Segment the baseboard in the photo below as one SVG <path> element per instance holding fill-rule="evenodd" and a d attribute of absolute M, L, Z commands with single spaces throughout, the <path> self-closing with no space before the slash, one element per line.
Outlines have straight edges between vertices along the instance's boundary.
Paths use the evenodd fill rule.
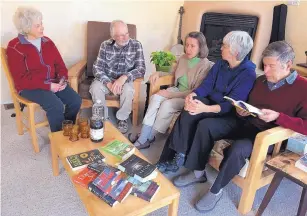
<path fill-rule="evenodd" d="M 14 104 L 12 103 L 6 103 L 8 104 L 3 104 L 5 110 L 12 109 L 14 109 Z"/>

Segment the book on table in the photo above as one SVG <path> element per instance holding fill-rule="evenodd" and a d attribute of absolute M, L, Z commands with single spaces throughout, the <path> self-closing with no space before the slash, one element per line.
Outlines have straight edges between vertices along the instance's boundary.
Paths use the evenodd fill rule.
<path fill-rule="evenodd" d="M 72 177 L 72 181 L 77 184 L 82 186 L 83 187 L 88 188 L 88 184 L 94 180 L 95 179 L 96 179 L 99 174 L 99 173 L 95 171 L 90 169 L 87 167 L 84 168 L 84 169 L 74 176 Z"/>
<path fill-rule="evenodd" d="M 118 201 L 114 199 L 109 195 L 100 190 L 98 187 L 93 184 L 93 182 L 91 182 L 90 184 L 89 182 L 88 188 L 90 192 L 91 192 L 106 203 L 110 206 L 112 207 L 116 205 L 118 202 Z"/>
<path fill-rule="evenodd" d="M 143 183 L 134 178 L 130 176 L 126 179 L 133 184 L 133 188 L 131 194 L 145 200 L 149 202 L 151 202 L 155 196 L 158 192 L 160 188 L 160 186 L 155 182 L 151 180 L 148 181 Z"/>
<path fill-rule="evenodd" d="M 296 161 L 295 166 L 296 167 L 300 169 L 305 172 L 307 172 L 307 153 L 303 155 L 300 159 Z"/>
<path fill-rule="evenodd" d="M 141 182 L 145 182 L 152 179 L 156 178 L 158 173 L 155 166 L 146 161 L 134 154 L 132 155 L 124 161 L 119 164 L 118 165 L 118 169 L 133 177 Z"/>
<path fill-rule="evenodd" d="M 98 160 L 88 165 L 87 168 L 88 168 L 99 173 L 100 173 L 106 169 L 106 168 L 110 166 L 106 164 L 104 160 Z"/>
<path fill-rule="evenodd" d="M 224 95 L 224 99 L 225 99 L 231 102 L 232 105 L 240 109 L 242 109 L 250 113 L 252 116 L 257 117 L 259 115 L 263 115 L 263 114 L 260 109 L 257 108 L 253 106 L 252 105 L 240 100 L 237 101 L 229 97 L 225 96 Z"/>
<path fill-rule="evenodd" d="M 113 167 L 108 166 L 96 177 L 92 183 L 100 190 L 104 193 L 109 195 L 110 196 L 114 199 L 120 202 L 124 201 L 125 198 L 131 193 L 132 189 L 132 183 L 128 182 L 125 177 L 126 176 L 122 175 L 121 171 Z"/>
<path fill-rule="evenodd" d="M 117 140 L 114 140 L 105 145 L 106 146 L 101 147 L 102 150 L 110 154 L 111 154 L 121 160 L 124 160 L 131 156 L 135 151 L 135 147 L 127 143 L 125 143 L 121 141 Z"/>
<path fill-rule="evenodd" d="M 73 171 L 81 169 L 85 167 L 89 164 L 99 160 L 105 161 L 105 158 L 98 149 L 94 149 L 89 151 L 80 153 L 66 157 L 66 159 L 68 163 Z"/>
<path fill-rule="evenodd" d="M 296 134 L 288 139 L 287 143 L 287 147 L 286 148 L 292 152 L 296 153 L 300 155 L 305 155 L 303 154 L 307 153 L 307 136 L 302 134 L 296 133 L 298 134 Z"/>

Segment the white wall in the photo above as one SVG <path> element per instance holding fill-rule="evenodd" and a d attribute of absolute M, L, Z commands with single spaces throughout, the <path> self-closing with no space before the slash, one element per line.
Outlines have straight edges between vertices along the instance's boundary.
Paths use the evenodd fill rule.
<path fill-rule="evenodd" d="M 67 68 L 86 56 L 85 48 L 86 25 L 87 21 L 111 21 L 115 19 L 121 19 L 128 23 L 136 24 L 137 28 L 137 39 L 140 40 L 143 46 L 147 69 L 147 76 L 151 73 L 154 68 L 150 61 L 149 57 L 151 52 L 157 50 L 166 49 L 176 42 L 178 21 L 178 8 L 183 5 L 183 1 L 113 1 L 81 1 L 76 0 L 72 1 L 56 1 L 52 2 L 37 1 L 33 2 L 27 1 L 7 1 L 1 3 L 1 46 L 6 47 L 8 42 L 18 34 L 12 22 L 12 17 L 18 6 L 33 6 L 38 9 L 43 13 L 43 21 L 45 28 L 45 35 L 51 38 L 57 46 L 67 66 Z M 1 104 L 10 102 L 11 100 L 7 82 L 3 72 L 1 70 Z"/>

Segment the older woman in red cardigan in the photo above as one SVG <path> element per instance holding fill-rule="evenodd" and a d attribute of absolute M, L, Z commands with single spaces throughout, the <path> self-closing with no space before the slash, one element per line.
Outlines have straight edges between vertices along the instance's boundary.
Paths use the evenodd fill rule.
<path fill-rule="evenodd" d="M 21 96 L 40 105 L 46 112 L 52 133 L 53 132 L 61 130 L 62 123 L 65 119 L 75 121 L 76 117 L 81 105 L 81 99 L 75 91 L 67 85 L 66 81 L 68 77 L 68 71 L 58 50 L 52 40 L 43 34 L 44 30 L 41 11 L 31 8 L 18 8 L 14 17 L 14 22 L 16 27 L 19 32 L 18 36 L 9 42 L 7 49 L 8 64 L 13 78 L 16 89 Z"/>

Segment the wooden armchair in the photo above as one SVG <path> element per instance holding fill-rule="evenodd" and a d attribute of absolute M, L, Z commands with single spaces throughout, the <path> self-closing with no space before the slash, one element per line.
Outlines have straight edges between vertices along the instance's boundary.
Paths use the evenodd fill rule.
<path fill-rule="evenodd" d="M 71 67 L 69 71 L 69 81 L 71 86 L 82 98 L 82 104 L 81 109 L 91 107 L 92 105 L 91 94 L 90 96 L 89 90 L 91 83 L 94 77 L 92 72 L 93 64 L 97 57 L 101 43 L 106 40 L 110 38 L 110 22 L 99 22 L 89 21 L 87 25 L 87 60 L 82 60 Z M 134 81 L 134 87 L 135 91 L 132 108 L 133 115 L 132 120 L 133 125 L 136 126 L 138 119 L 139 102 L 140 92 L 140 85 L 144 78 L 139 78 Z M 107 107 L 120 107 L 119 98 L 120 97 L 108 95 L 106 97 Z M 131 38 L 136 38 L 136 26 L 134 25 L 128 24 L 129 34 Z"/>
<path fill-rule="evenodd" d="M 275 173 L 273 171 L 265 169 L 265 162 L 267 157 L 268 149 L 271 145 L 275 145 L 273 152 L 273 157 L 279 153 L 282 141 L 283 141 L 294 135 L 294 131 L 280 127 L 276 127 L 257 134 L 254 144 L 253 152 L 249 161 L 249 165 L 247 171 L 246 176 L 242 177 L 238 175 L 234 177 L 232 181 L 238 186 L 242 189 L 242 192 L 238 208 L 238 211 L 242 214 L 247 214 L 252 208 L 255 196 L 257 190 L 271 183 L 272 180 Z M 210 165 L 217 170 L 219 170 L 219 166 L 223 158 L 222 148 L 218 146 L 228 141 L 222 140 L 224 142 L 218 141 L 216 142 L 213 151 L 216 149 L 220 149 L 221 150 L 212 154 L 209 160 Z M 154 85 L 150 85 L 150 96 L 154 94 L 159 90 L 161 85 L 169 85 L 173 83 L 173 79 L 172 76 L 166 76 L 164 77 L 160 77 L 158 81 Z M 175 115 L 172 122 L 170 127 L 171 129 L 178 115 Z"/>
<path fill-rule="evenodd" d="M 9 84 L 10 91 L 14 105 L 14 107 L 16 114 L 16 120 L 18 133 L 19 135 L 23 135 L 24 133 L 24 129 L 29 130 L 32 141 L 33 148 L 36 154 L 40 151 L 39 146 L 37 141 L 36 128 L 37 128 L 49 125 L 48 120 L 47 120 L 37 123 L 35 121 L 35 111 L 41 107 L 39 105 L 24 98 L 19 95 L 15 88 L 13 79 L 9 70 L 8 65 L 7 59 L 6 50 L 5 48 L 1 48 L 1 59 L 4 71 L 5 74 Z M 20 104 L 24 104 L 28 108 L 26 113 L 22 112 L 20 108 Z M 27 120 L 29 124 L 25 124 L 23 120 Z"/>

